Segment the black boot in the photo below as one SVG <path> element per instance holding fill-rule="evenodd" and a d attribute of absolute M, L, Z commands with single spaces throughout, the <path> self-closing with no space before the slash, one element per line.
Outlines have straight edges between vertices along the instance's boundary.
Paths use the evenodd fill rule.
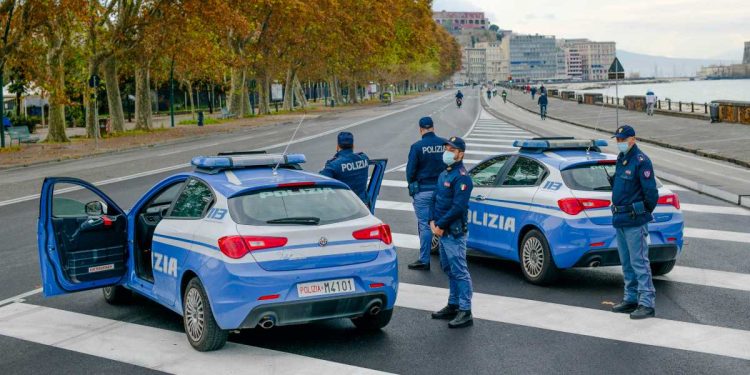
<path fill-rule="evenodd" d="M 436 312 L 432 313 L 432 319 L 445 319 L 447 320 L 452 319 L 457 315 L 458 311 L 458 306 L 449 304 L 442 309 Z"/>
<path fill-rule="evenodd" d="M 430 270 L 430 264 L 428 263 L 424 263 L 418 260 L 408 265 L 408 268 L 414 270 Z"/>
<path fill-rule="evenodd" d="M 639 305 L 636 310 L 631 313 L 630 316 L 631 319 L 644 319 L 652 317 L 656 316 L 655 315 L 655 309 L 650 307 Z"/>
<path fill-rule="evenodd" d="M 623 301 L 618 304 L 613 306 L 612 308 L 612 312 L 621 313 L 627 313 L 627 314 L 631 313 L 637 309 L 638 305 L 638 304 L 634 302 L 629 302 Z"/>
<path fill-rule="evenodd" d="M 460 328 L 467 327 L 473 325 L 473 319 L 472 315 L 471 310 L 458 310 L 458 313 L 453 320 L 448 323 L 449 328 Z"/>

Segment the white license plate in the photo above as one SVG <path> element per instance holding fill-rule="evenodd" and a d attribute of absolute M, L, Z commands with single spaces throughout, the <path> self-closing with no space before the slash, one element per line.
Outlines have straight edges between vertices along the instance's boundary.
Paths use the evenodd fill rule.
<path fill-rule="evenodd" d="M 350 278 L 346 279 L 342 279 L 303 283 L 297 284 L 298 295 L 301 297 L 308 297 L 328 295 L 352 292 L 356 290 L 354 280 L 355 279 Z"/>

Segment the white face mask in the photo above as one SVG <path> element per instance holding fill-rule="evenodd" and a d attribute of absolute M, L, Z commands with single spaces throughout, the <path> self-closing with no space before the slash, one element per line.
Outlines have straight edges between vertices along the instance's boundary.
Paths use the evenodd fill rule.
<path fill-rule="evenodd" d="M 449 166 L 455 163 L 455 155 L 453 152 L 449 151 L 444 151 L 442 158 L 444 163 Z"/>
<path fill-rule="evenodd" d="M 618 142 L 617 145 L 620 152 L 624 153 L 628 151 L 629 147 L 629 143 L 626 141 L 624 142 Z"/>

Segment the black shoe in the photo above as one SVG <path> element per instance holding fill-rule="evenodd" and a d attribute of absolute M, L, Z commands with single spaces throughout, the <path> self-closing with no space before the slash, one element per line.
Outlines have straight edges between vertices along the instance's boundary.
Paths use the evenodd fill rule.
<path fill-rule="evenodd" d="M 457 314 L 459 310 L 457 305 L 449 304 L 440 310 L 431 314 L 432 319 L 453 319 Z"/>
<path fill-rule="evenodd" d="M 430 264 L 428 263 L 424 263 L 418 260 L 408 265 L 408 268 L 414 270 L 430 270 Z"/>
<path fill-rule="evenodd" d="M 458 312 L 454 319 L 448 323 L 449 328 L 460 328 L 467 327 L 473 325 L 473 318 L 470 310 L 458 310 Z"/>
<path fill-rule="evenodd" d="M 627 314 L 631 313 L 637 309 L 638 305 L 638 304 L 634 302 L 629 302 L 623 301 L 618 304 L 613 306 L 612 308 L 612 312 L 619 313 L 627 313 Z"/>
<path fill-rule="evenodd" d="M 655 309 L 653 308 L 639 305 L 636 310 L 631 313 L 630 316 L 631 319 L 644 319 L 652 317 L 656 316 L 655 315 Z"/>

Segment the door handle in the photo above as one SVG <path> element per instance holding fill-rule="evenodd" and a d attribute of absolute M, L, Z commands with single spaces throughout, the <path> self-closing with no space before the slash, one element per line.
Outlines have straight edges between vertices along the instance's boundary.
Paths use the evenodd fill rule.
<path fill-rule="evenodd" d="M 478 195 L 473 198 L 476 200 L 481 201 L 486 199 L 486 196 L 482 195 Z"/>

